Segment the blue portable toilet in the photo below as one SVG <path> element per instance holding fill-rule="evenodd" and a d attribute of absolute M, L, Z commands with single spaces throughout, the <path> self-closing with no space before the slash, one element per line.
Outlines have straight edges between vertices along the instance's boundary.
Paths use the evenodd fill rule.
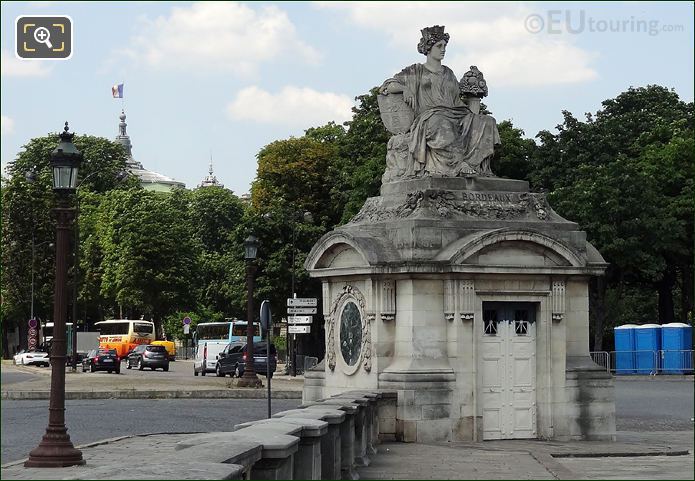
<path fill-rule="evenodd" d="M 615 354 L 615 374 L 635 374 L 635 333 L 634 329 L 638 326 L 634 324 L 625 324 L 614 328 Z"/>
<path fill-rule="evenodd" d="M 681 323 L 670 323 L 662 326 L 661 335 L 662 344 L 661 367 L 662 372 L 669 374 L 683 374 L 693 371 L 692 340 L 692 327 L 687 324 Z"/>
<path fill-rule="evenodd" d="M 635 358 L 636 362 L 635 364 L 637 373 L 642 374 L 656 374 L 658 366 L 657 356 L 658 352 L 661 348 L 661 326 L 657 324 L 646 324 L 635 327 Z"/>

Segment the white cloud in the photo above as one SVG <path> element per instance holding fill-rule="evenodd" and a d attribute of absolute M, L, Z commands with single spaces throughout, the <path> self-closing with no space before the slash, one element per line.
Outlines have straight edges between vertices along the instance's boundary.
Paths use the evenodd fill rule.
<path fill-rule="evenodd" d="M 1 120 L 0 125 L 0 134 L 4 136 L 4 135 L 8 135 L 14 133 L 14 120 L 8 116 L 2 115 L 0 117 Z"/>
<path fill-rule="evenodd" d="M 280 124 L 305 129 L 310 127 L 324 124 L 330 121 L 341 123 L 352 118 L 351 108 L 355 105 L 350 96 L 327 92 L 321 92 L 308 88 L 302 88 L 291 86 L 283 87 L 278 93 L 271 93 L 255 86 L 251 86 L 241 90 L 236 97 L 227 107 L 228 113 L 233 119 L 272 124 Z"/>
<path fill-rule="evenodd" d="M 531 33 L 526 28 L 526 22 L 530 15 L 538 14 L 541 20 L 547 19 L 547 12 L 543 8 L 514 3 L 461 3 L 401 2 L 394 8 L 393 2 L 316 2 L 320 8 L 345 13 L 356 25 L 383 32 L 394 47 L 410 49 L 417 61 L 424 61 L 424 57 L 417 53 L 416 46 L 420 38 L 420 28 L 437 24 L 444 25 L 451 38 L 445 62 L 460 77 L 473 65 L 477 65 L 491 87 L 507 85 L 520 86 L 535 86 L 587 82 L 599 76 L 590 63 L 596 54 L 581 49 L 572 42 L 576 39 L 571 34 L 550 35 L 545 32 Z"/>
<path fill-rule="evenodd" d="M 316 63 L 320 57 L 317 50 L 299 39 L 294 26 L 284 11 L 274 5 L 254 8 L 235 2 L 201 2 L 185 7 L 173 7 L 169 16 L 161 16 L 153 20 L 141 18 L 139 28 L 140 34 L 132 38 L 130 44 L 125 51 L 115 52 L 116 55 L 125 55 L 134 60 L 143 62 L 153 68 L 172 68 L 184 70 L 220 70 L 242 75 L 254 74 L 260 64 L 282 57 Z"/>
<path fill-rule="evenodd" d="M 16 57 L 9 50 L 3 49 L 0 54 L 0 69 L 2 76 L 15 77 L 40 77 L 47 76 L 50 72 L 50 68 L 47 67 L 45 63 L 37 60 L 23 60 Z"/>

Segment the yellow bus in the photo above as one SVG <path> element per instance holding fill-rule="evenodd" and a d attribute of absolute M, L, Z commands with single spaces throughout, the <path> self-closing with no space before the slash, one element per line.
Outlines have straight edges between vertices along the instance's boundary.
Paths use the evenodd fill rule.
<path fill-rule="evenodd" d="M 100 340 L 99 347 L 106 349 L 116 349 L 119 358 L 122 358 L 139 344 L 149 344 L 155 340 L 154 322 L 139 320 L 108 320 L 95 323 L 95 327 L 100 333 Z"/>

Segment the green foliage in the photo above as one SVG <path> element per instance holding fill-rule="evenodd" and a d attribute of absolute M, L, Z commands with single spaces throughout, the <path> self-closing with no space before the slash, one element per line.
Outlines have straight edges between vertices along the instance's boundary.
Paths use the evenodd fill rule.
<path fill-rule="evenodd" d="M 191 228 L 189 204 L 191 192 L 181 190 L 166 194 L 141 190 L 111 191 L 100 206 L 96 233 L 103 251 L 101 291 L 103 295 L 114 300 L 128 312 L 130 319 L 140 314 L 153 319 L 160 334 L 162 318 L 173 311 L 196 305 L 198 280 L 198 260 L 200 246 L 190 234 Z"/>
<path fill-rule="evenodd" d="M 287 352 L 287 340 L 286 336 L 280 336 L 276 337 L 273 337 L 272 342 L 275 345 L 278 352 L 283 352 L 283 353 Z"/>
<path fill-rule="evenodd" d="M 390 135 L 384 126 L 380 116 L 377 99 L 378 87 L 374 87 L 367 94 L 356 97 L 358 105 L 352 109 L 353 113 L 353 119 L 345 124 L 348 128 L 347 134 L 338 142 L 340 155 L 336 160 L 335 171 L 335 179 L 336 185 L 332 193 L 343 208 L 340 222 L 344 223 L 357 214 L 368 197 L 377 196 L 381 185 L 381 177 L 385 170 L 386 146 Z"/>
<path fill-rule="evenodd" d="M 215 187 L 192 190 L 190 203 L 191 221 L 191 233 L 201 248 L 197 262 L 200 275 L 201 289 L 199 303 L 207 309 L 241 317 L 244 311 L 244 269 L 242 257 L 244 236 L 246 229 L 244 222 L 244 207 L 240 199 L 229 190 Z"/>
<path fill-rule="evenodd" d="M 52 210 L 55 206 L 55 197 L 52 190 L 52 172 L 50 166 L 50 155 L 58 143 L 58 134 L 51 134 L 29 140 L 7 169 L 9 177 L 2 180 L 2 270 L 3 330 L 18 324 L 22 338 L 31 310 L 31 272 L 34 271 L 34 316 L 44 320 L 52 318 L 52 301 L 55 256 L 52 244 L 55 238 L 55 222 L 52 216 Z M 81 135 L 74 138 L 75 145 L 85 155 L 80 171 L 79 198 L 93 193 L 98 194 L 114 189 L 132 188 L 138 183 L 134 179 L 118 180 L 117 174 L 125 169 L 126 155 L 121 146 L 103 138 Z M 35 182 L 28 182 L 24 175 L 31 170 L 35 173 Z M 32 260 L 32 237 L 34 242 L 35 250 Z"/>
<path fill-rule="evenodd" d="M 491 165 L 492 170 L 500 177 L 515 179 L 527 180 L 531 170 L 531 160 L 535 153 L 537 147 L 533 139 L 524 138 L 524 131 L 514 127 L 511 121 L 506 120 L 499 123 L 498 127 L 501 140 L 501 145 L 495 149 L 495 154 L 492 160 Z"/>
<path fill-rule="evenodd" d="M 603 109 L 582 123 L 566 112 L 556 135 L 544 130 L 538 134 L 540 144 L 533 157 L 530 178 L 536 187 L 544 187 L 550 191 L 549 200 L 561 215 L 579 223 L 587 232 L 588 237 L 610 264 L 608 275 L 609 287 L 616 288 L 623 284 L 651 288 L 659 297 L 658 320 L 663 323 L 685 318 L 692 307 L 693 187 L 693 104 L 682 102 L 674 92 L 657 85 L 641 88 L 631 88 L 617 97 L 603 102 Z M 673 291 L 680 283 L 681 302 L 674 306 Z"/>

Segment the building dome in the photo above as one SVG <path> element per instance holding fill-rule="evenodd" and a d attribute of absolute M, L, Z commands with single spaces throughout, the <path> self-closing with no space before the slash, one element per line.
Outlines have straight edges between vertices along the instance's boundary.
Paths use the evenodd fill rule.
<path fill-rule="evenodd" d="M 120 115 L 119 132 L 115 139 L 116 143 L 122 145 L 126 151 L 127 155 L 126 167 L 129 173 L 136 176 L 140 181 L 142 187 L 147 190 L 169 192 L 178 188 L 185 188 L 185 184 L 167 176 L 145 169 L 143 165 L 134 159 L 132 153 L 132 144 L 129 136 L 126 130 L 127 125 L 126 121 L 126 115 L 123 110 Z"/>

